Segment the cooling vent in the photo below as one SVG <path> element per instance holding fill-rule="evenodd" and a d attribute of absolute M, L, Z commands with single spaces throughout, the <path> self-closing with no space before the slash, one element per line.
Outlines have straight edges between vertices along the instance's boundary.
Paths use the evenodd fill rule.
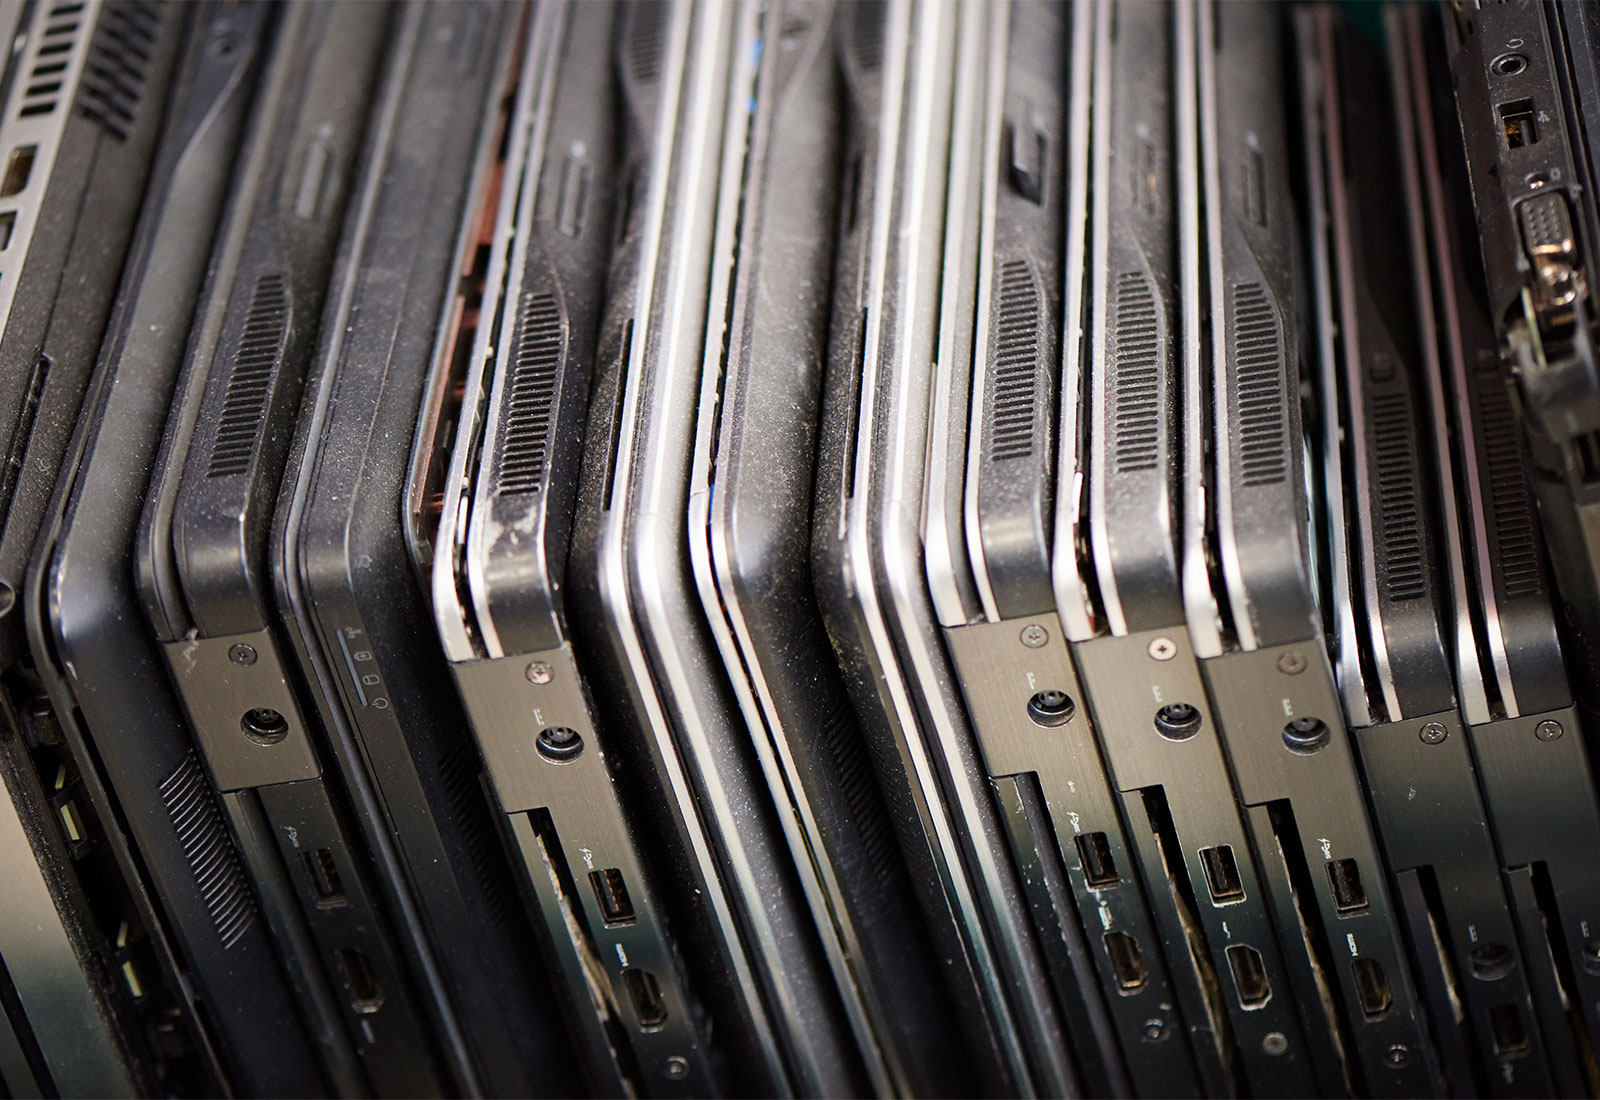
<path fill-rule="evenodd" d="M 993 417 L 993 457 L 997 460 L 1024 458 L 1032 453 L 1034 444 L 1039 357 L 1041 305 L 1038 289 L 1026 261 L 1013 260 L 1001 264 L 994 317 L 993 357 L 991 366 Z"/>
<path fill-rule="evenodd" d="M 151 0 L 125 0 L 108 4 L 99 23 L 87 62 L 79 102 L 79 109 L 86 117 L 100 124 L 122 141 L 128 137 L 143 98 L 151 57 L 162 18 L 161 8 Z"/>
<path fill-rule="evenodd" d="M 51 114 L 60 106 L 66 73 L 70 65 L 70 58 L 81 37 L 84 27 L 84 5 L 80 3 L 61 3 L 51 6 L 42 31 L 35 64 L 29 73 L 19 108 L 19 118 L 29 118 Z"/>
<path fill-rule="evenodd" d="M 1483 453 L 1487 467 L 1496 555 L 1506 595 L 1515 598 L 1543 595 L 1545 589 L 1539 559 L 1533 508 L 1524 471 L 1521 441 L 1508 389 L 1496 363 L 1473 379 L 1477 388 L 1479 423 Z"/>
<path fill-rule="evenodd" d="M 159 791 L 224 949 L 234 946 L 249 928 L 255 916 L 254 902 L 208 782 L 192 749 L 170 776 L 161 783 Z"/>
<path fill-rule="evenodd" d="M 628 70 L 635 81 L 645 84 L 652 83 L 659 79 L 664 52 L 671 8 L 668 4 L 651 2 L 632 6 L 627 42 L 627 58 Z"/>
<path fill-rule="evenodd" d="M 517 334 L 507 390 L 496 494 L 505 495 L 538 492 L 547 459 L 557 378 L 563 343 L 563 331 L 558 307 L 552 294 L 543 293 L 525 297 L 517 324 Z"/>
<path fill-rule="evenodd" d="M 1251 486 L 1279 483 L 1287 473 L 1286 430 L 1287 414 L 1284 389 L 1282 341 L 1277 314 L 1263 286 L 1252 282 L 1233 287 L 1233 312 L 1235 336 L 1233 367 L 1238 404 L 1239 466 L 1244 485 Z"/>
<path fill-rule="evenodd" d="M 856 724 L 853 711 L 846 695 L 840 690 L 828 710 L 819 733 L 833 763 L 837 785 L 844 798 L 849 820 L 857 830 L 857 856 L 871 869 L 873 882 L 886 885 L 901 873 L 896 854 L 896 840 L 886 811 L 880 799 L 864 737 Z"/>
<path fill-rule="evenodd" d="M 853 7 L 853 32 L 850 45 L 857 68 L 864 73 L 875 73 L 881 68 L 885 43 L 886 6 L 876 0 L 862 0 Z"/>
<path fill-rule="evenodd" d="M 1385 554 L 1386 590 L 1392 601 L 1414 600 L 1426 595 L 1418 482 L 1415 475 L 1418 466 L 1414 427 L 1408 403 L 1402 395 L 1389 393 L 1373 397 L 1371 421 L 1376 486 L 1378 495 L 1378 528 Z"/>
<path fill-rule="evenodd" d="M 215 439 L 207 476 L 213 478 L 238 475 L 247 471 L 265 418 L 271 380 L 283 349 L 288 321 L 288 298 L 283 277 L 269 274 L 258 281 L 235 356 Z"/>
<path fill-rule="evenodd" d="M 459 840 L 467 850 L 467 856 L 475 878 L 483 889 L 484 909 L 487 922 L 497 925 L 510 921 L 515 910 L 514 886 L 494 855 L 499 842 L 489 816 L 481 779 L 481 758 L 466 740 L 456 740 L 446 751 L 438 766 L 440 787 L 451 819 L 459 825 Z"/>
<path fill-rule="evenodd" d="M 1149 280 L 1141 271 L 1123 273 L 1116 279 L 1114 344 L 1110 356 L 1114 373 L 1112 382 L 1115 405 L 1112 427 L 1115 468 L 1119 473 L 1155 469 L 1159 461 L 1161 320 Z"/>

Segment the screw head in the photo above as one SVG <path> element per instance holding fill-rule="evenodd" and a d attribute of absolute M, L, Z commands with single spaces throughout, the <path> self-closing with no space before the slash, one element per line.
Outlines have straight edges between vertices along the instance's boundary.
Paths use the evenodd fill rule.
<path fill-rule="evenodd" d="M 1150 643 L 1148 649 L 1149 656 L 1158 661 L 1169 661 L 1177 654 L 1177 646 L 1173 640 L 1164 636 L 1153 639 Z"/>
<path fill-rule="evenodd" d="M 664 1064 L 664 1072 L 667 1077 L 674 1080 L 680 1080 L 688 1076 L 689 1070 L 689 1062 L 681 1056 L 674 1055 L 667 1058 Z"/>
<path fill-rule="evenodd" d="M 1429 722 L 1419 729 L 1419 737 L 1422 742 L 1429 745 L 1438 745 L 1447 739 L 1448 732 L 1445 726 L 1437 722 Z"/>
<path fill-rule="evenodd" d="M 1030 624 L 1022 628 L 1020 635 L 1020 639 L 1023 645 L 1030 648 L 1040 648 L 1046 645 L 1049 639 L 1048 631 L 1043 627 L 1037 624 Z"/>
<path fill-rule="evenodd" d="M 553 669 L 548 663 L 536 661 L 529 664 L 526 671 L 526 677 L 532 683 L 540 685 L 551 683 L 553 677 Z"/>
<path fill-rule="evenodd" d="M 1386 1053 L 1385 1059 L 1391 1068 L 1399 1068 L 1407 1064 L 1410 1059 L 1410 1051 L 1404 1044 L 1393 1044 Z"/>
<path fill-rule="evenodd" d="M 242 643 L 231 646 L 228 652 L 229 659 L 236 665 L 248 667 L 255 664 L 258 658 L 257 652 L 253 647 Z"/>
<path fill-rule="evenodd" d="M 1552 720 L 1543 720 L 1536 726 L 1535 734 L 1538 739 L 1545 742 L 1552 742 L 1560 738 L 1564 731 L 1562 726 L 1559 722 Z"/>
<path fill-rule="evenodd" d="M 1165 1022 L 1159 1018 L 1150 1018 L 1144 1022 L 1142 1032 L 1144 1040 L 1150 1042 L 1161 1042 L 1167 1037 L 1167 1030 Z"/>
<path fill-rule="evenodd" d="M 1277 1056 L 1286 1052 L 1289 1044 L 1285 1035 L 1281 1032 L 1274 1031 L 1269 1033 L 1263 1038 L 1262 1047 L 1265 1053 L 1272 1056 Z"/>
<path fill-rule="evenodd" d="M 1303 654 L 1296 652 L 1289 652 L 1280 656 L 1277 662 L 1277 666 L 1280 672 L 1287 675 L 1297 675 L 1306 670 L 1307 661 Z"/>

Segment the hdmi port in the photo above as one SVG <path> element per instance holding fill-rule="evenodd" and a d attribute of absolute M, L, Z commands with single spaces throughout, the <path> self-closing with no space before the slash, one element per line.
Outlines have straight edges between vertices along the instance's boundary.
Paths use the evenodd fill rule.
<path fill-rule="evenodd" d="M 1373 958 L 1358 957 L 1351 960 L 1357 992 L 1366 1020 L 1375 1020 L 1386 1014 L 1392 1003 L 1392 993 L 1382 964 Z"/>
<path fill-rule="evenodd" d="M 346 948 L 337 951 L 336 958 L 343 975 L 345 985 L 350 997 L 351 1006 L 356 1012 L 367 1014 L 376 1012 L 381 1008 L 384 998 L 382 987 L 366 955 L 357 950 Z"/>
<path fill-rule="evenodd" d="M 1120 991 L 1125 994 L 1133 992 L 1143 987 L 1148 979 L 1148 971 L 1143 961 L 1137 940 L 1133 935 L 1118 930 L 1104 933 L 1103 939 Z"/>
<path fill-rule="evenodd" d="M 653 974 L 646 970 L 630 967 L 621 971 L 625 986 L 641 1027 L 645 1030 L 655 1030 L 664 1025 L 668 1014 L 665 999 Z"/>
<path fill-rule="evenodd" d="M 1252 946 L 1239 944 L 1227 947 L 1226 954 L 1241 1006 L 1247 1010 L 1260 1009 L 1271 999 L 1271 987 L 1260 953 Z"/>

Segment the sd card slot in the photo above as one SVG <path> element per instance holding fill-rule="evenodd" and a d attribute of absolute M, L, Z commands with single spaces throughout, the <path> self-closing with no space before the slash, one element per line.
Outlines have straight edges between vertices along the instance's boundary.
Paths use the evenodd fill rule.
<path fill-rule="evenodd" d="M 1337 980 L 1333 970 L 1335 955 L 1322 922 L 1313 870 L 1306 862 L 1291 804 L 1285 800 L 1268 804 L 1263 809 L 1304 944 L 1304 959 L 1309 968 L 1311 982 L 1324 1019 L 1320 1021 L 1331 1035 L 1336 1053 L 1345 1064 L 1344 1073 L 1350 1073 L 1354 1065 L 1345 1055 L 1352 1049 L 1352 1038 L 1343 1016 L 1334 1008 Z M 1371 975 L 1373 990 L 1371 1003 L 1375 1008 L 1379 1000 L 1377 988 L 1387 983 L 1387 977 L 1381 973 Z M 1313 999 L 1302 992 L 1302 1002 Z M 1352 971 L 1360 985 L 1359 975 Z"/>
<path fill-rule="evenodd" d="M 567 991 L 574 1000 L 587 999 L 593 1008 L 598 1024 L 607 1037 L 609 1050 L 625 1080 L 638 1081 L 639 1074 L 606 970 L 583 912 L 579 894 L 553 821 L 548 810 L 531 810 L 527 815 L 550 887 L 549 891 L 536 889 L 542 904 L 548 906 L 552 900 L 559 911 L 559 924 L 565 931 L 571 954 L 587 993 L 587 998 L 580 997 L 580 990 Z M 566 954 L 558 942 L 554 946 L 557 953 Z M 530 867 L 529 874 L 539 874 L 539 868 Z M 553 925 L 546 913 L 546 927 Z"/>
<path fill-rule="evenodd" d="M 1052 983 L 1067 1028 L 1081 1038 L 1077 1045 L 1085 1089 L 1092 1095 L 1126 1094 L 1129 1090 L 1125 1068 L 1115 1054 L 1119 1046 L 1102 990 L 1073 899 L 1073 893 L 1062 866 L 1037 781 L 1033 774 L 992 779 L 1005 829 L 1040 944 L 1051 971 Z M 1149 976 L 1132 935 L 1118 931 L 1116 943 L 1107 940 L 1106 950 L 1121 951 L 1122 969 L 1117 972 L 1116 994 L 1136 993 L 1148 983 Z"/>
<path fill-rule="evenodd" d="M 1152 884 L 1152 889 L 1164 892 L 1181 933 L 1181 951 L 1190 967 L 1204 1007 L 1204 1022 L 1196 1021 L 1189 1026 L 1198 1033 L 1207 1026 L 1215 1043 L 1217 1059 L 1210 1067 L 1214 1075 L 1219 1070 L 1226 1072 L 1228 1091 L 1233 1094 L 1244 1094 L 1245 1081 L 1233 1052 L 1234 1040 L 1222 982 L 1207 948 L 1205 933 L 1197 914 L 1197 905 L 1164 793 L 1157 787 L 1134 792 L 1132 810 L 1141 810 L 1149 833 L 1145 847 L 1147 865 L 1152 855 L 1157 859 L 1162 882 Z M 1170 942 L 1173 933 L 1170 929 L 1164 933 Z"/>
<path fill-rule="evenodd" d="M 1558 931 L 1567 926 L 1558 904 L 1556 887 L 1547 864 L 1540 862 L 1530 867 L 1534 898 L 1541 914 L 1549 958 L 1553 965 L 1571 1021 L 1571 1031 L 1581 1065 L 1596 1065 L 1598 1036 L 1591 1033 L 1588 1022 L 1589 1015 L 1582 1007 L 1600 971 L 1600 936 L 1592 936 L 1581 944 L 1576 960 L 1565 936 Z"/>

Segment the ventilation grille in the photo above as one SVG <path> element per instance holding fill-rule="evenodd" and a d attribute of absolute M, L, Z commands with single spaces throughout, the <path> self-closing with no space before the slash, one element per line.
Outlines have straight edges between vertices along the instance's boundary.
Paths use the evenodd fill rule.
<path fill-rule="evenodd" d="M 1414 427 L 1408 403 L 1401 394 L 1387 393 L 1372 398 L 1371 413 L 1380 534 L 1385 553 L 1386 588 L 1390 601 L 1410 601 L 1427 595 L 1418 486 L 1415 474 L 1419 464 L 1414 445 Z"/>
<path fill-rule="evenodd" d="M 843 797 L 849 820 L 856 828 L 856 854 L 870 870 L 873 882 L 886 885 L 899 877 L 901 869 L 897 856 L 896 838 L 878 789 L 864 739 L 845 693 L 839 690 L 821 726 L 821 737 L 834 766 L 836 784 Z"/>
<path fill-rule="evenodd" d="M 671 7 L 665 2 L 645 2 L 632 5 L 627 42 L 627 70 L 638 83 L 652 83 L 659 79 L 664 52 Z"/>
<path fill-rule="evenodd" d="M 1535 518 L 1524 469 L 1520 434 L 1505 381 L 1496 364 L 1475 378 L 1478 401 L 1479 425 L 1487 470 L 1498 563 L 1506 595 L 1515 598 L 1543 595 L 1545 590 L 1535 530 Z"/>
<path fill-rule="evenodd" d="M 1277 313 L 1260 283 L 1236 284 L 1233 290 L 1233 310 L 1235 333 L 1233 364 L 1238 405 L 1239 464 L 1243 482 L 1246 486 L 1273 484 L 1283 481 L 1287 472 L 1286 445 L 1286 411 L 1283 371 L 1283 349 Z"/>
<path fill-rule="evenodd" d="M 452 743 L 439 763 L 438 772 L 441 788 L 452 819 L 460 826 L 459 840 L 464 844 L 474 877 L 482 887 L 485 915 L 491 926 L 503 925 L 510 921 L 515 910 L 515 888 L 504 869 L 494 857 L 499 845 L 489 815 L 488 804 L 481 780 L 481 759 L 470 743 L 463 739 Z"/>
<path fill-rule="evenodd" d="M 210 786 L 193 751 L 189 751 L 171 775 L 160 784 L 160 794 L 224 949 L 234 946 L 249 928 L 255 916 L 255 905 Z"/>
<path fill-rule="evenodd" d="M 1014 260 L 1001 265 L 994 322 L 995 332 L 991 374 L 993 386 L 993 457 L 997 460 L 1024 458 L 1031 454 L 1034 446 L 1041 307 L 1038 291 L 1026 262 Z"/>
<path fill-rule="evenodd" d="M 558 370 L 561 360 L 563 336 L 560 314 L 554 296 L 544 293 L 525 297 L 517 324 L 517 332 L 507 390 L 496 494 L 502 495 L 538 492 L 547 460 L 553 407 L 556 399 Z"/>
<path fill-rule="evenodd" d="M 51 114 L 58 109 L 71 56 L 84 31 L 84 6 L 81 2 L 52 4 L 45 21 L 35 62 L 27 78 L 18 112 L 20 118 L 30 118 Z"/>
<path fill-rule="evenodd" d="M 78 108 L 88 118 L 100 124 L 122 141 L 129 136 L 143 98 L 151 59 L 162 17 L 161 8 L 151 0 L 127 0 L 109 5 L 100 21 L 86 67 Z"/>
<path fill-rule="evenodd" d="M 1112 427 L 1115 469 L 1119 472 L 1142 471 L 1156 468 L 1159 461 L 1160 412 L 1159 363 L 1161 328 L 1154 293 L 1145 274 L 1135 271 L 1118 276 L 1115 293 L 1115 344 L 1111 354 L 1114 372 L 1113 391 L 1115 404 Z"/>
<path fill-rule="evenodd" d="M 885 22 L 887 14 L 884 4 L 875 0 L 862 0 L 853 7 L 853 33 L 851 37 L 851 48 L 857 68 L 864 73 L 875 73 L 881 68 L 885 43 Z"/>
<path fill-rule="evenodd" d="M 269 274 L 258 281 L 240 340 L 217 429 L 207 477 L 215 478 L 237 475 L 247 470 L 259 436 L 270 392 L 271 379 L 282 352 L 288 322 L 288 299 L 283 277 Z"/>

